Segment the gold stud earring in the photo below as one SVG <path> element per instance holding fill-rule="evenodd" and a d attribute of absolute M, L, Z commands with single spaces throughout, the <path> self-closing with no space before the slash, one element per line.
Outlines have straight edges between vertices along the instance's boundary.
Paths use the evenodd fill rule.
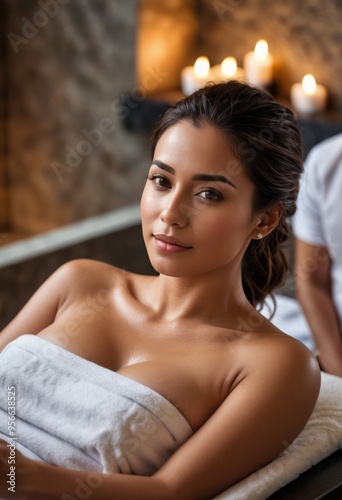
<path fill-rule="evenodd" d="M 262 233 L 258 232 L 260 233 L 256 233 L 258 234 L 256 235 L 258 239 L 261 239 L 263 237 Z"/>

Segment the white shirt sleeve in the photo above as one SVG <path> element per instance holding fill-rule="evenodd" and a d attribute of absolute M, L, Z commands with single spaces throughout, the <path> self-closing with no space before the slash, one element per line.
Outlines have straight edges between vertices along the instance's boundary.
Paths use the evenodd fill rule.
<path fill-rule="evenodd" d="M 297 210 L 292 220 L 292 227 L 294 236 L 300 240 L 313 245 L 322 246 L 326 245 L 322 220 L 323 187 L 318 176 L 318 169 L 324 160 L 321 156 L 319 150 L 314 148 L 307 158 L 304 164 L 304 172 L 301 177 L 299 194 L 297 204 Z"/>

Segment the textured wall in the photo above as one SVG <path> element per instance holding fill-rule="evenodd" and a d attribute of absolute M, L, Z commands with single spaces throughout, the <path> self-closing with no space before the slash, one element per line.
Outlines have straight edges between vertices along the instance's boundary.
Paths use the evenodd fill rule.
<path fill-rule="evenodd" d="M 62 0 L 18 1 L 7 0 L 7 74 L 9 85 L 8 147 L 7 168 L 10 185 L 10 204 L 9 221 L 13 231 L 23 233 L 37 233 L 136 201 L 139 197 L 143 183 L 147 156 L 147 142 L 144 134 L 134 135 L 123 129 L 120 119 L 126 112 L 119 100 L 125 95 L 132 96 L 131 104 L 143 97 L 136 90 L 135 60 L 136 26 L 136 0 L 115 1 L 109 0 Z"/>
<path fill-rule="evenodd" d="M 3 240 L 3 233 L 7 228 L 7 213 L 6 190 L 5 154 L 5 84 L 5 74 L 4 70 L 5 66 L 5 40 L 3 36 L 0 39 L 0 245 Z M 3 33 L 5 20 L 4 15 L 0 20 L 0 33 Z"/>
<path fill-rule="evenodd" d="M 196 0 L 139 0 L 137 51 L 137 73 L 138 83 L 145 85 L 148 80 L 148 69 L 151 65 L 161 69 L 161 77 L 148 90 L 150 94 L 177 89 L 179 85 L 179 76 L 182 68 L 187 64 L 192 64 L 197 55 L 197 49 L 200 19 L 200 2 Z"/>
<path fill-rule="evenodd" d="M 221 62 L 227 55 L 234 55 L 240 64 L 246 51 L 253 50 L 257 41 L 262 38 L 268 41 L 270 50 L 276 58 L 278 76 L 281 92 L 287 96 L 291 83 L 300 81 L 306 73 L 313 73 L 319 83 L 326 85 L 329 90 L 334 105 L 342 110 L 342 89 L 340 83 L 342 79 L 342 2 L 338 0 L 269 0 L 202 0 L 203 9 L 201 19 L 201 36 L 199 52 L 206 53 L 213 63 Z"/>
<path fill-rule="evenodd" d="M 14 232 L 33 234 L 137 201 L 140 197 L 148 156 L 148 132 L 129 132 L 122 127 L 121 119 L 148 95 L 178 88 L 180 69 L 201 54 L 207 54 L 214 65 L 228 55 L 236 56 L 240 64 L 245 53 L 253 48 L 258 39 L 266 38 L 277 63 L 277 75 L 282 94 L 287 96 L 291 83 L 300 80 L 305 73 L 313 72 L 319 82 L 328 87 L 333 105 L 342 110 L 342 91 L 340 85 L 342 77 L 342 3 L 338 0 L 276 0 L 124 0 L 2 0 L 2 6 L 6 11 L 5 24 L 1 29 L 6 43 L 7 111 L 7 154 L 4 160 L 3 144 L 0 143 L 0 233 L 8 222 Z M 8 213 L 3 188 L 5 181 L 10 183 Z M 125 108 L 119 102 L 123 96 L 128 97 Z"/>

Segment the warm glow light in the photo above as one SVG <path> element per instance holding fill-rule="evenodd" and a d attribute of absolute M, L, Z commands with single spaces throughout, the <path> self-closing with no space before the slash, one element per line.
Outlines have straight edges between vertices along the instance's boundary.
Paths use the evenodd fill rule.
<path fill-rule="evenodd" d="M 235 75 L 237 70 L 237 62 L 235 58 L 233 57 L 227 57 L 222 61 L 221 66 L 221 70 L 224 76 L 227 77 L 231 77 Z"/>
<path fill-rule="evenodd" d="M 207 57 L 202 56 L 198 58 L 197 59 L 194 65 L 194 71 L 197 77 L 203 78 L 209 75 L 210 64 L 209 61 Z"/>
<path fill-rule="evenodd" d="M 310 74 L 306 74 L 308 75 L 305 75 L 302 81 L 302 85 L 304 92 L 310 95 L 314 94 L 317 86 L 316 83 L 314 76 Z"/>
<path fill-rule="evenodd" d="M 266 41 L 264 40 L 259 40 L 256 45 L 255 48 L 255 55 L 260 59 L 266 59 L 268 52 L 268 45 Z"/>

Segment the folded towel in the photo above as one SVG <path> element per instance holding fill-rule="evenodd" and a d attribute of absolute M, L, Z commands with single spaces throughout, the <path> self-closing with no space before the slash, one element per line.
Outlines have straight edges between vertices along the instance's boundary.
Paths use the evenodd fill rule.
<path fill-rule="evenodd" d="M 190 425 L 177 408 L 162 396 L 148 387 L 129 378 L 90 362 L 38 336 L 32 335 L 23 335 L 6 346 L 0 354 L 0 434 L 9 442 L 8 421 L 7 388 L 14 385 L 16 397 L 16 427 L 17 449 L 32 458 L 73 469 L 97 471 L 131 473 L 149 475 L 158 470 L 169 457 L 192 433 Z"/>
<path fill-rule="evenodd" d="M 279 457 L 216 497 L 215 500 L 264 500 L 282 487 L 294 480 L 302 473 L 342 447 L 342 378 L 322 373 L 322 380 L 320 393 L 314 410 L 307 424 L 301 433 L 296 439 Z"/>

